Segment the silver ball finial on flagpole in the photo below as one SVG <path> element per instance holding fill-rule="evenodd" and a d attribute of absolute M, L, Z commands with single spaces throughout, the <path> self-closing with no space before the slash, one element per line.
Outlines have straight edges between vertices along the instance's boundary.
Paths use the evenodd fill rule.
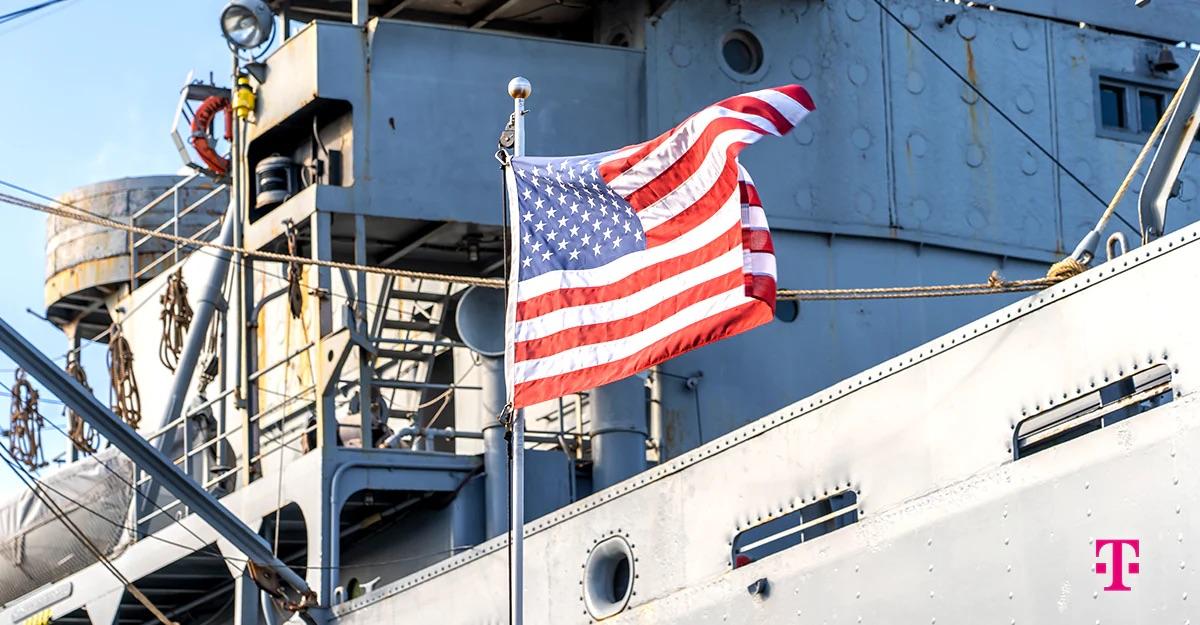
<path fill-rule="evenodd" d="M 512 98 L 517 99 L 517 98 L 524 99 L 530 96 L 532 88 L 530 81 L 523 77 L 518 76 L 513 78 L 508 85 L 508 92 Z"/>
<path fill-rule="evenodd" d="M 531 94 L 532 88 L 530 81 L 523 77 L 518 76 L 513 78 L 508 85 L 508 92 L 514 100 L 514 113 L 512 119 L 514 135 L 513 156 L 520 157 L 525 156 L 524 117 L 526 111 L 524 104 L 525 99 Z"/>

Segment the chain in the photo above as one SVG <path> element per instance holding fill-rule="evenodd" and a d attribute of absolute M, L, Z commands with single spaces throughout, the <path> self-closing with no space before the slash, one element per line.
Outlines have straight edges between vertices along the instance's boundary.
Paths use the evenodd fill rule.
<path fill-rule="evenodd" d="M 78 451 L 84 454 L 93 454 L 99 449 L 99 433 L 92 429 L 76 411 L 66 406 L 64 411 L 68 421 L 68 437 Z M 66 373 L 72 377 L 91 393 L 92 389 L 87 380 L 86 374 L 79 359 L 79 354 L 78 350 L 72 350 L 68 356 L 68 362 L 66 366 Z"/>
<path fill-rule="evenodd" d="M 10 427 L 8 432 L 11 452 L 15 459 L 23 464 L 31 470 L 36 470 L 47 465 L 43 457 L 41 447 L 41 432 L 43 425 L 43 418 L 38 409 L 38 391 L 30 384 L 23 370 L 17 369 L 15 373 L 15 380 L 10 392 L 12 400 L 10 416 Z"/>
<path fill-rule="evenodd" d="M 160 315 L 162 326 L 159 355 L 161 363 L 169 370 L 175 371 L 193 316 L 193 311 L 187 299 L 188 290 L 180 267 L 168 280 L 160 299 L 162 307 Z"/>
<path fill-rule="evenodd" d="M 300 318 L 303 307 L 303 293 L 301 279 L 301 264 L 296 260 L 288 260 L 287 265 L 288 299 L 290 312 L 293 318 Z M 293 259 L 299 258 L 296 231 L 294 223 L 290 220 L 284 221 L 288 255 Z"/>
<path fill-rule="evenodd" d="M 110 380 L 110 403 L 114 412 L 132 428 L 137 429 L 140 422 L 140 397 L 133 368 L 133 352 L 128 342 L 124 337 L 120 324 L 114 324 L 111 329 L 108 356 L 108 365 Z"/>

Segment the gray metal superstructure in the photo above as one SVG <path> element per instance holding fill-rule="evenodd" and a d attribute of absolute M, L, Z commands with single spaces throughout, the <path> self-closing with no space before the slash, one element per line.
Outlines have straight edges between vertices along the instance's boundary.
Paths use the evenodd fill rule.
<path fill-rule="evenodd" d="M 247 249 L 299 254 L 324 263 L 299 267 L 299 309 L 290 308 L 288 264 L 237 253 L 227 274 L 213 250 L 113 245 L 122 271 L 72 291 L 48 275 L 48 303 L 123 324 L 146 412 L 141 434 L 178 457 L 180 468 L 254 532 L 315 591 L 318 604 L 305 618 L 354 625 L 376 621 L 501 622 L 508 616 L 507 467 L 495 394 L 498 366 L 471 335 L 460 303 L 472 280 L 502 275 L 502 189 L 494 151 L 513 103 L 502 87 L 516 74 L 535 85 L 526 119 L 529 154 L 588 153 L 643 141 L 706 104 L 741 91 L 800 81 L 813 93 L 818 109 L 786 138 L 765 141 L 744 153 L 769 216 L 783 289 L 981 282 L 995 269 L 1008 279 L 1040 277 L 1090 230 L 1196 55 L 1187 37 L 1200 30 L 1200 10 L 1164 0 L 1139 10 L 1120 0 L 972 3 L 908 0 L 885 3 L 899 24 L 870 0 L 705 0 L 594 2 L 390 0 L 386 2 L 291 0 L 274 8 L 302 21 L 250 80 L 258 103 L 235 131 L 232 180 L 150 203 L 151 227 L 212 238 L 229 199 L 231 240 Z M 1196 164 L 1188 162 L 1171 197 L 1167 234 L 1031 296 L 782 303 L 774 323 L 672 360 L 638 377 L 527 410 L 525 615 L 529 622 L 1003 622 L 1184 621 L 1191 618 L 1193 438 L 1193 283 L 1200 261 Z M 273 625 L 289 615 L 259 591 L 238 549 L 139 468 L 129 516 L 110 520 L 131 535 L 112 561 L 174 621 Z M 32 588 L 0 588 L 0 625 L 16 625 L 47 608 L 55 622 L 138 625 L 154 619 L 100 563 Z M 210 275 L 224 295 L 213 307 L 216 333 L 197 360 L 213 366 L 210 382 L 158 363 L 162 289 L 178 267 L 196 309 Z M 1131 593 L 1105 593 L 1095 539 L 1140 538 L 1144 549 Z M 262 201 L 256 170 L 282 158 L 294 162 L 296 185 L 281 203 Z M 336 270 L 330 261 L 456 276 L 432 279 Z M 1138 199 L 1132 192 L 1116 211 L 1136 227 Z M 166 412 L 173 388 L 186 389 L 181 417 Z M 189 207 L 202 198 L 204 209 L 167 220 L 163 206 Z M 1136 242 L 1139 230 L 1114 220 L 1109 227 Z M 0 561 L 20 553 L 0 544 Z"/>

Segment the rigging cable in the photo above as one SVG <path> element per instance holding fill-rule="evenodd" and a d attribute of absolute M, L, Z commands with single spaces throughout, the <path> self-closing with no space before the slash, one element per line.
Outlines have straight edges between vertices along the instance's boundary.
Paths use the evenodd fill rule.
<path fill-rule="evenodd" d="M 1059 168 L 1063 172 L 1099 203 L 1107 207 L 1108 203 L 1047 149 L 988 97 L 971 81 L 941 55 L 919 35 L 888 8 L 882 0 L 873 0 L 888 17 L 903 29 L 982 100 Z M 1115 214 L 1117 218 L 1135 233 L 1140 231 L 1120 214 Z"/>
<path fill-rule="evenodd" d="M 34 13 L 38 11 L 69 0 L 46 0 L 46 1 L 7 13 L 0 15 L 0 25 L 2 25 L 20 18 Z"/>
<path fill-rule="evenodd" d="M 404 278 L 425 279 L 491 288 L 505 288 L 505 279 L 415 271 L 307 258 L 259 250 L 248 249 L 199 239 L 152 231 L 91 214 L 74 207 L 67 209 L 41 204 L 0 192 L 0 203 L 5 203 L 61 217 L 125 231 L 160 238 L 193 248 L 211 248 L 284 263 L 292 262 L 349 271 L 358 271 Z M 950 286 L 960 288 L 952 289 L 924 286 L 884 288 L 894 292 L 890 297 L 931 297 L 927 290 L 939 288 L 945 292 L 937 296 L 995 294 L 1037 290 L 1057 283 L 1071 276 L 1051 275 L 1041 279 L 976 283 Z M 799 290 L 785 289 L 779 291 L 779 296 L 786 299 L 806 300 L 857 299 L 856 293 L 873 291 L 873 289 L 857 289 Z M 846 292 L 847 297 L 833 298 L 827 296 L 826 292 Z M 14 185 L 0 180 L 0 184 L 20 189 Z"/>
<path fill-rule="evenodd" d="M 0 457 L 26 486 L 55 516 L 66 528 L 113 576 L 117 578 L 134 597 L 164 625 L 179 625 L 170 620 L 146 595 L 129 580 L 68 516 L 57 503 L 41 487 L 41 483 L 17 463 L 16 457 L 9 448 L 0 442 L 0 450 L 6 453 Z"/>

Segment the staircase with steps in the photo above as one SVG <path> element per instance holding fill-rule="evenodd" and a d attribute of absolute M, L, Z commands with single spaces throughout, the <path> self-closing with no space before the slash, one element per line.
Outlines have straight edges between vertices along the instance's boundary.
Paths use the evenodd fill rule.
<path fill-rule="evenodd" d="M 449 380 L 439 381 L 434 379 L 435 359 L 457 344 L 443 334 L 452 294 L 452 284 L 411 279 L 399 287 L 396 279 L 388 276 L 383 281 L 370 334 L 376 353 L 372 368 L 374 375 L 371 386 L 381 389 L 383 398 L 389 407 L 391 419 L 406 419 L 412 422 L 401 425 L 422 426 L 419 416 L 423 408 L 437 407 L 437 398 L 453 386 Z"/>

